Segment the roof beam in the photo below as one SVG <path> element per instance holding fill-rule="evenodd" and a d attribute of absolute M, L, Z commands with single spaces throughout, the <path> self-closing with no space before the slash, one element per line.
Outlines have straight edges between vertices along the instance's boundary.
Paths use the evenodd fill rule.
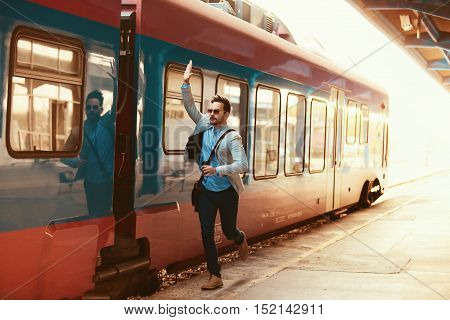
<path fill-rule="evenodd" d="M 450 70 L 450 63 L 449 65 L 446 59 L 442 59 L 440 60 L 430 61 L 432 62 L 428 63 L 427 69 L 432 70 Z"/>
<path fill-rule="evenodd" d="M 434 42 L 432 38 L 427 34 L 421 34 L 420 39 L 417 39 L 415 35 L 410 35 L 405 37 L 405 39 L 404 43 L 406 47 L 415 48 L 440 48 L 447 51 L 450 51 L 450 35 L 446 33 L 442 33 L 439 41 L 438 42 Z"/>
<path fill-rule="evenodd" d="M 440 38 L 440 33 L 439 29 L 435 26 L 432 20 L 429 15 L 421 13 L 418 14 L 420 20 L 421 20 L 427 32 L 432 39 L 433 41 L 438 42 Z"/>
<path fill-rule="evenodd" d="M 441 36 L 440 30 L 436 27 L 432 20 L 430 16 L 419 12 L 418 14 L 418 18 L 422 21 L 424 27 L 431 38 L 434 42 L 438 42 L 440 40 Z M 450 52 L 445 51 L 446 50 L 440 49 L 444 57 L 444 61 L 443 62 L 445 67 L 445 64 L 450 65 Z M 439 70 L 449 70 L 447 69 L 436 69 Z M 430 69 L 430 65 L 428 68 Z"/>
<path fill-rule="evenodd" d="M 450 52 L 442 50 L 443 55 L 444 53 L 444 58 L 450 66 Z"/>
<path fill-rule="evenodd" d="M 444 78 L 443 81 L 443 85 L 445 85 L 450 86 L 450 77 L 446 77 L 448 78 Z"/>
<path fill-rule="evenodd" d="M 365 8 L 371 10 L 395 10 L 404 9 L 415 10 L 427 14 L 439 17 L 450 20 L 450 6 L 447 1 L 437 0 L 424 1 L 392 0 L 364 0 Z"/>

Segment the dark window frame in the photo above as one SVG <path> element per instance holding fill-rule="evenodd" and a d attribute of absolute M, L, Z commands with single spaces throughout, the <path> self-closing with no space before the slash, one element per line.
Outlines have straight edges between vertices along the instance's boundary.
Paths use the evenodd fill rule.
<path fill-rule="evenodd" d="M 263 180 L 272 179 L 277 177 L 279 172 L 279 166 L 280 136 L 281 136 L 280 132 L 281 128 L 280 129 L 281 121 L 281 93 L 280 89 L 266 85 L 260 84 L 256 85 L 255 98 L 255 105 L 254 128 L 254 136 L 253 159 L 253 176 L 254 180 Z M 277 159 L 277 170 L 275 175 L 256 176 L 255 167 L 256 155 L 255 157 L 256 149 L 256 129 L 257 131 L 256 123 L 257 121 L 258 91 L 260 88 L 270 90 L 278 93 L 279 95 L 278 112 L 279 110 L 278 117 L 278 143 L 277 150 L 278 154 Z"/>
<path fill-rule="evenodd" d="M 354 100 L 349 99 L 347 100 L 346 111 L 346 136 L 345 143 L 348 145 L 354 145 L 356 144 L 358 140 L 357 133 L 358 113 L 358 111 L 359 103 Z M 348 124 L 349 126 L 349 115 L 348 111 L 350 103 L 354 103 L 355 105 L 356 112 L 355 115 L 355 125 L 354 136 L 354 140 L 353 142 L 349 142 L 348 137 L 349 137 L 348 132 L 349 132 L 348 128 L 349 130 Z"/>
<path fill-rule="evenodd" d="M 84 97 L 86 73 L 86 56 L 84 46 L 80 40 L 62 35 L 46 32 L 28 27 L 22 26 L 18 26 L 13 32 L 10 42 L 9 67 L 8 78 L 8 89 L 6 121 L 6 146 L 8 154 L 13 158 L 22 159 L 68 158 L 78 156 L 81 149 L 82 143 L 84 101 Z M 13 149 L 10 142 L 11 138 L 10 129 L 11 131 L 12 101 L 12 97 L 13 77 L 19 77 L 36 80 L 43 81 L 80 86 L 79 134 L 80 142 L 75 151 L 17 151 Z M 17 72 L 16 63 L 18 40 L 22 37 L 39 41 L 60 47 L 65 47 L 81 51 L 81 73 L 79 77 L 74 77 L 58 75 L 49 75 L 51 72 L 39 72 L 35 71 L 28 73 L 22 69 Z"/>
<path fill-rule="evenodd" d="M 165 67 L 164 76 L 163 99 L 162 122 L 162 146 L 164 154 L 169 155 L 183 155 L 185 150 L 184 149 L 176 150 L 170 150 L 166 148 L 165 133 L 165 126 L 166 118 L 165 120 L 166 108 L 167 91 L 168 79 L 168 72 L 172 69 L 179 69 L 183 74 L 187 65 L 176 62 L 168 62 Z M 202 70 L 199 68 L 192 68 L 193 73 L 200 75 L 201 79 L 201 93 L 200 112 L 203 113 L 203 108 L 204 86 L 204 76 Z M 180 93 L 181 91 L 181 84 L 180 82 Z"/>
<path fill-rule="evenodd" d="M 286 177 L 296 176 L 301 175 L 303 175 L 305 170 L 305 162 L 306 140 L 306 125 L 307 107 L 308 103 L 307 102 L 307 97 L 304 95 L 291 92 L 288 92 L 286 99 L 286 112 L 285 133 L 285 142 L 284 155 L 285 159 L 284 164 L 284 173 Z M 294 173 L 287 173 L 286 168 L 287 162 L 286 158 L 287 142 L 287 124 L 289 103 L 289 95 L 293 95 L 298 97 L 299 98 L 304 98 L 305 104 L 304 112 L 304 116 L 303 145 L 303 152 L 302 165 L 302 169 L 300 172 Z"/>
<path fill-rule="evenodd" d="M 361 145 L 368 144 L 369 136 L 369 130 L 370 120 L 369 122 L 370 116 L 370 110 L 367 104 L 361 104 L 360 107 L 360 123 L 359 138 L 359 142 Z M 362 141 L 362 137 L 363 121 L 363 107 L 367 109 L 367 118 L 366 137 L 366 141 Z"/>
<path fill-rule="evenodd" d="M 317 98 L 313 98 L 311 99 L 310 108 L 310 124 L 309 145 L 308 166 L 308 170 L 310 174 L 320 173 L 324 172 L 326 167 L 326 158 L 327 136 L 327 132 L 328 110 L 328 104 L 326 100 Z M 312 128 L 313 102 L 316 101 L 321 102 L 325 104 L 325 122 L 324 145 L 323 166 L 322 170 L 311 170 L 311 157 L 312 135 Z"/>
<path fill-rule="evenodd" d="M 215 90 L 215 94 L 217 94 L 218 86 L 219 79 L 223 79 L 244 84 L 246 85 L 247 89 L 247 90 L 246 113 L 244 114 L 246 115 L 244 129 L 244 135 L 242 136 L 244 149 L 247 153 L 247 139 L 248 129 L 249 111 L 250 89 L 248 82 L 246 80 L 230 76 L 223 74 L 218 74 L 216 78 Z"/>

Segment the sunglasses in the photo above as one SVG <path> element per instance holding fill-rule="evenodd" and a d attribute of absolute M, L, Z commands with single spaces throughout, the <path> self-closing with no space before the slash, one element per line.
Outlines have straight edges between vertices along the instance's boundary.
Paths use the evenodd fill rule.
<path fill-rule="evenodd" d="M 210 114 L 219 115 L 222 110 L 216 109 L 207 109 L 207 112 Z"/>
<path fill-rule="evenodd" d="M 92 110 L 94 111 L 98 111 L 101 107 L 97 105 L 86 105 L 85 109 L 88 111 Z"/>

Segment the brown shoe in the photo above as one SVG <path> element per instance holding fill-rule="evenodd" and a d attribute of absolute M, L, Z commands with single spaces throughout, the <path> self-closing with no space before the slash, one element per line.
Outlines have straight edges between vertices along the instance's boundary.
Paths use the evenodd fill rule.
<path fill-rule="evenodd" d="M 200 288 L 203 290 L 213 290 L 222 287 L 223 285 L 222 279 L 216 276 L 212 275 L 211 275 L 208 282 Z"/>
<path fill-rule="evenodd" d="M 244 261 L 248 258 L 248 254 L 249 250 L 248 244 L 246 240 L 246 238 L 245 237 L 243 241 L 239 246 L 238 244 L 238 248 L 239 256 L 240 260 Z"/>

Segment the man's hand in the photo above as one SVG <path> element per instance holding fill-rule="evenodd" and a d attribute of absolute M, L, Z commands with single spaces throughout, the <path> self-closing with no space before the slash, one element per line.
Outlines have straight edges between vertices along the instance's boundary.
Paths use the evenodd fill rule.
<path fill-rule="evenodd" d="M 88 160 L 83 159 L 79 159 L 75 164 L 74 166 L 75 168 L 79 168 L 88 162 L 86 161 Z"/>
<path fill-rule="evenodd" d="M 188 64 L 184 73 L 184 83 L 189 84 L 190 78 L 193 75 L 192 70 L 192 60 L 190 60 Z"/>
<path fill-rule="evenodd" d="M 113 79 L 113 81 L 118 79 L 117 74 L 117 70 L 116 66 L 115 59 L 114 59 L 110 61 L 111 72 L 105 72 L 111 77 L 109 78 Z"/>
<path fill-rule="evenodd" d="M 216 175 L 216 168 L 208 165 L 203 165 L 201 169 L 202 169 L 202 172 L 204 176 L 209 176 Z"/>

